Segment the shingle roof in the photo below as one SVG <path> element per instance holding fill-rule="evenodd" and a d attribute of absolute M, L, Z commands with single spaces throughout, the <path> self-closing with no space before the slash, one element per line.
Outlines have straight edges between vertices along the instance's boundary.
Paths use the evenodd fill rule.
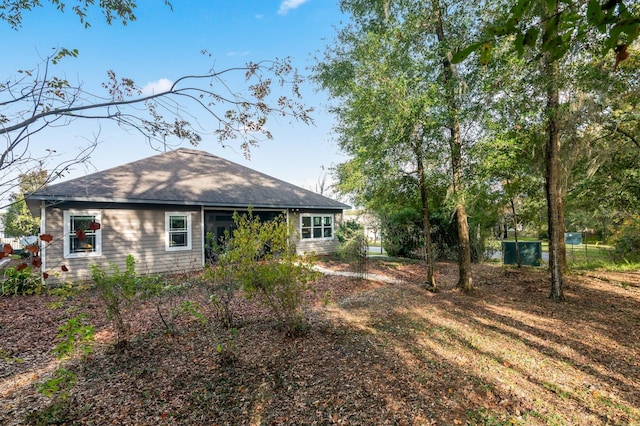
<path fill-rule="evenodd" d="M 338 209 L 347 209 L 349 206 L 203 151 L 182 148 L 140 160 L 47 187 L 33 194 L 30 200 L 104 202 L 191 205 L 218 207 L 293 208 Z"/>

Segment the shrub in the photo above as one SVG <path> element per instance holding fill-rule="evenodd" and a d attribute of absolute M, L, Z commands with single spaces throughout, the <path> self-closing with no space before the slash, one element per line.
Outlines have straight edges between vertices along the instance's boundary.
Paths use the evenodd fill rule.
<path fill-rule="evenodd" d="M 335 234 L 340 243 L 344 243 L 349 240 L 353 238 L 356 234 L 363 231 L 363 226 L 354 220 L 347 220 L 339 225 L 338 229 L 337 229 Z"/>
<path fill-rule="evenodd" d="M 99 295 L 105 305 L 107 319 L 111 321 L 116 329 L 118 346 L 126 345 L 128 339 L 129 325 L 125 320 L 123 314 L 123 309 L 130 305 L 136 295 L 137 289 L 137 284 L 135 268 L 135 260 L 132 255 L 128 255 L 126 259 L 126 267 L 124 273 L 114 264 L 110 262 L 109 271 L 96 264 L 90 265 L 93 280 L 96 285 Z"/>
<path fill-rule="evenodd" d="M 620 259 L 629 262 L 640 262 L 640 215 L 636 215 L 625 219 L 615 237 L 615 255 Z"/>
<path fill-rule="evenodd" d="M 359 279 L 365 279 L 367 274 L 368 258 L 368 243 L 363 231 L 363 230 L 351 232 L 342 244 L 340 251 L 341 256 L 349 261 L 353 270 Z"/>
<path fill-rule="evenodd" d="M 209 300 L 215 310 L 216 317 L 226 329 L 230 329 L 234 326 L 235 320 L 235 313 L 233 309 L 233 302 L 237 290 L 237 286 L 234 277 L 234 270 L 231 266 L 223 263 L 214 268 L 208 268 L 205 272 L 205 277 L 210 283 L 209 288 Z"/>
<path fill-rule="evenodd" d="M 34 269 L 30 266 L 23 267 L 20 265 L 5 268 L 2 272 L 2 276 L 0 279 L 0 295 L 4 296 L 17 295 L 26 295 L 39 294 L 42 289 L 42 283 L 40 273 L 33 270 Z"/>
<path fill-rule="evenodd" d="M 419 212 L 411 208 L 406 208 L 401 211 L 390 215 L 382 219 L 381 224 L 382 242 L 385 250 L 389 256 L 408 257 L 416 257 L 416 253 L 419 252 L 420 240 L 421 217 Z"/>
<path fill-rule="evenodd" d="M 234 218 L 237 228 L 228 242 L 226 251 L 221 256 L 224 265 L 228 265 L 229 279 L 233 285 L 239 285 L 245 292 L 249 298 L 255 298 L 270 309 L 290 335 L 298 335 L 307 330 L 307 324 L 303 316 L 304 293 L 312 288 L 310 284 L 319 275 L 313 269 L 313 258 L 304 259 L 299 257 L 291 243 L 292 228 L 281 215 L 270 222 L 261 222 L 259 217 L 253 216 L 251 212 L 242 215 L 234 214 Z"/>
<path fill-rule="evenodd" d="M 238 289 L 237 277 L 238 273 L 239 261 L 239 251 L 230 252 L 230 235 L 225 231 L 225 235 L 218 247 L 217 262 L 215 266 L 210 265 L 204 272 L 204 278 L 208 283 L 209 300 L 215 310 L 216 317 L 226 329 L 230 329 L 234 328 L 235 316 L 233 309 L 233 301 Z"/>

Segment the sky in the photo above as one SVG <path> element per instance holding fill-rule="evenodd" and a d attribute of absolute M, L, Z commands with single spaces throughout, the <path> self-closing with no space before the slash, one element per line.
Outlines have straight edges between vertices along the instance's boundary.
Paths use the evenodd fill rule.
<path fill-rule="evenodd" d="M 3 42 L 3 58 L 0 62 L 0 77 L 6 81 L 19 70 L 32 68 L 55 48 L 79 49 L 79 57 L 66 59 L 56 67 L 56 72 L 94 92 L 105 93 L 100 84 L 107 80 L 107 70 L 113 70 L 118 76 L 132 78 L 138 87 L 161 88 L 183 75 L 204 73 L 214 66 L 216 70 L 243 65 L 247 62 L 289 57 L 302 75 L 308 74 L 315 60 L 335 38 L 336 32 L 345 19 L 335 0 L 172 0 L 172 10 L 160 0 L 139 0 L 135 13 L 137 20 L 124 26 L 117 22 L 107 25 L 98 11 L 89 17 L 91 27 L 85 28 L 70 10 L 62 14 L 49 5 L 24 13 L 22 28 L 16 31 L 0 21 L 0 38 Z M 203 134 L 203 141 L 194 149 L 200 149 L 308 189 L 314 189 L 321 176 L 332 166 L 347 159 L 340 153 L 331 133 L 334 119 L 327 111 L 328 97 L 309 82 L 302 86 L 303 104 L 313 108 L 314 127 L 280 118 L 267 124 L 274 138 L 251 149 L 251 158 L 247 160 L 236 142 L 223 148 L 212 135 Z M 97 137 L 99 143 L 87 166 L 76 165 L 63 179 L 74 178 L 157 154 L 142 135 L 127 131 L 108 123 L 91 120 L 77 120 L 68 126 L 46 129 L 33 138 L 30 148 L 35 156 L 47 149 L 55 149 L 60 159 L 76 152 Z M 170 138 L 168 146 L 194 148 L 188 142 Z M 230 79 L 229 85 L 242 85 L 242 79 Z M 200 54 L 204 50 L 211 53 L 211 57 Z"/>

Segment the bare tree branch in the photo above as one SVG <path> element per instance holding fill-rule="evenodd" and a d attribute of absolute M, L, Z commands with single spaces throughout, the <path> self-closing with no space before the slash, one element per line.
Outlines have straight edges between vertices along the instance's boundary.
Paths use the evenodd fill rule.
<path fill-rule="evenodd" d="M 75 52 L 60 48 L 33 69 L 26 71 L 21 70 L 0 86 L 0 136 L 5 138 L 4 147 L 0 147 L 0 176 L 7 179 L 11 172 L 21 171 L 28 164 L 39 165 L 52 157 L 46 153 L 41 159 L 30 155 L 30 137 L 51 127 L 67 126 L 76 120 L 110 121 L 127 130 L 138 132 L 148 141 L 154 140 L 163 142 L 170 135 L 197 145 L 205 134 L 214 135 L 222 145 L 226 140 L 240 140 L 240 146 L 248 157 L 250 147 L 271 136 L 266 122 L 273 117 L 286 117 L 309 124 L 313 122 L 310 116 L 312 109 L 304 106 L 300 100 L 299 86 L 302 80 L 287 59 L 252 63 L 219 71 L 212 69 L 205 73 L 185 75 L 175 80 L 167 91 L 147 94 L 129 78 L 119 78 L 114 71 L 107 71 L 107 81 L 102 84 L 107 95 L 96 95 L 86 90 L 81 83 L 72 83 L 65 78 L 53 75 L 54 67 L 64 56 L 77 56 Z M 233 90 L 227 80 L 238 74 L 245 79 L 241 90 Z M 3 183 L 0 187 L 0 196 L 7 193 L 9 185 Z M 286 90 L 286 94 L 276 94 L 274 88 L 280 92 Z"/>

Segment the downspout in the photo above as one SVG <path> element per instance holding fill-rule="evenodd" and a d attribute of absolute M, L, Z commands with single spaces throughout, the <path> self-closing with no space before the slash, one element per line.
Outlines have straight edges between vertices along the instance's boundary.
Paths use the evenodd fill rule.
<path fill-rule="evenodd" d="M 40 206 L 40 235 L 46 234 L 46 206 L 45 201 L 41 201 Z M 46 247 L 47 243 L 40 241 L 40 245 L 41 271 L 42 272 L 46 271 Z M 46 285 L 44 277 L 44 273 L 41 273 L 41 282 L 44 287 Z"/>
<path fill-rule="evenodd" d="M 206 236 L 204 218 L 205 220 L 204 206 L 201 206 L 201 236 L 202 240 L 201 249 L 201 257 L 202 267 L 204 268 L 206 264 L 205 250 L 206 242 Z"/>
<path fill-rule="evenodd" d="M 290 209 L 288 208 L 286 208 L 286 221 L 287 229 L 290 230 L 290 214 L 289 216 Z M 289 249 L 291 242 L 292 237 L 293 239 L 293 235 L 289 235 L 289 237 L 287 240 L 287 249 Z"/>

